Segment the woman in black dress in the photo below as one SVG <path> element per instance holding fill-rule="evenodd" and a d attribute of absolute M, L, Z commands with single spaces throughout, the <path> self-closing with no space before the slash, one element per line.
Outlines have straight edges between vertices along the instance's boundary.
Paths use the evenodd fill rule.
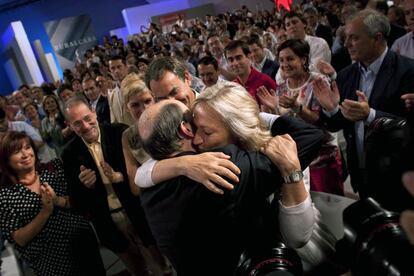
<path fill-rule="evenodd" d="M 0 147 L 0 168 L 2 172 L 2 178 L 0 184 L 0 228 L 5 239 L 13 244 L 23 260 L 27 261 L 38 275 L 62 276 L 67 275 L 105 275 L 105 273 L 94 233 L 86 220 L 70 210 L 70 203 L 67 191 L 67 184 L 60 161 L 56 159 L 47 164 L 44 168 L 40 168 L 33 142 L 25 133 L 11 131 L 3 137 Z"/>

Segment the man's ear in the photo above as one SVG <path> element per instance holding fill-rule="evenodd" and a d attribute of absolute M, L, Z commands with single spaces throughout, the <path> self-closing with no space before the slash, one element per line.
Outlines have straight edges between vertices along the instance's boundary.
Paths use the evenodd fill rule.
<path fill-rule="evenodd" d="M 382 33 L 379 32 L 374 35 L 376 36 L 374 36 L 377 41 L 382 42 L 384 39 L 384 37 Z"/>
<path fill-rule="evenodd" d="M 185 71 L 184 78 L 184 82 L 189 86 L 191 86 L 192 79 L 192 75 L 187 71 Z"/>
<path fill-rule="evenodd" d="M 190 123 L 182 121 L 180 125 L 179 130 L 180 135 L 181 135 L 186 139 L 192 139 L 194 136 L 192 128 Z"/>

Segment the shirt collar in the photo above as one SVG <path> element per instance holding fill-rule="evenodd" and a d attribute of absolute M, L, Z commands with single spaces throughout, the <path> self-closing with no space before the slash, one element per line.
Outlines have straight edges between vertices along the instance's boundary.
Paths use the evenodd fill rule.
<path fill-rule="evenodd" d="M 368 66 L 366 68 L 360 63 L 359 62 L 359 67 L 361 71 L 365 72 L 372 71 L 375 75 L 377 74 L 388 51 L 388 47 L 386 47 L 383 53 L 373 62 Z"/>
<path fill-rule="evenodd" d="M 94 142 L 90 143 L 83 139 L 85 138 L 81 137 L 82 140 L 87 147 L 91 147 L 95 144 L 99 144 L 99 145 L 101 144 L 101 140 L 100 129 L 98 125 L 98 138 L 96 142 Z"/>
<path fill-rule="evenodd" d="M 259 64 L 257 64 L 260 69 L 262 69 L 264 65 L 264 64 L 266 61 L 266 56 L 265 54 L 262 60 Z"/>
<path fill-rule="evenodd" d="M 99 101 L 100 97 L 100 95 L 98 95 L 97 99 L 93 101 L 90 102 L 91 106 L 96 106 L 98 101 Z"/>

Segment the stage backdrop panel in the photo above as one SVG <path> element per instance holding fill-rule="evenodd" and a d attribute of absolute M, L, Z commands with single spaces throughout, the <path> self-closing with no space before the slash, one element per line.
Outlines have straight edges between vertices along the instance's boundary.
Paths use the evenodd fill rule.
<path fill-rule="evenodd" d="M 73 69 L 77 61 L 83 60 L 83 56 L 87 49 L 90 49 L 98 43 L 92 24 L 91 16 L 85 15 L 79 15 L 81 16 L 69 17 L 55 20 L 44 23 L 45 28 L 57 57 L 59 63 L 62 69 L 67 69 L 65 68 Z"/>

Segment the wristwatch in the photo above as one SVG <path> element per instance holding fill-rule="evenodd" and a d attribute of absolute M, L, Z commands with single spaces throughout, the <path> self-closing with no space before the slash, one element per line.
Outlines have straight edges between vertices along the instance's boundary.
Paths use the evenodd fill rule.
<path fill-rule="evenodd" d="M 304 175 L 302 171 L 293 171 L 290 175 L 286 176 L 283 177 L 285 184 L 295 183 L 298 182 L 303 179 Z"/>

